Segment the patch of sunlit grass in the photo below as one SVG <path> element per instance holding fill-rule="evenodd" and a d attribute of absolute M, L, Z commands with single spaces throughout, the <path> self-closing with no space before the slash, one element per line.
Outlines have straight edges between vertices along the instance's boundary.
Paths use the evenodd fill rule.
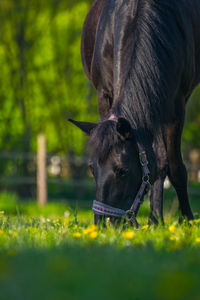
<path fill-rule="evenodd" d="M 88 219 L 86 210 L 83 215 L 81 211 L 75 216 L 71 213 L 66 213 L 62 216 L 51 217 L 35 216 L 8 216 L 5 214 L 0 214 L 0 246 L 2 251 L 6 249 L 8 250 L 17 251 L 17 249 L 50 247 L 67 244 L 76 245 L 77 243 L 85 245 L 92 243 L 100 246 L 105 244 L 120 248 L 130 246 L 135 247 L 140 246 L 144 247 L 151 245 L 156 249 L 165 249 L 171 251 L 188 247 L 200 247 L 200 223 L 196 220 L 190 223 L 184 222 L 179 225 L 175 219 L 166 220 L 166 225 L 152 226 L 145 224 L 145 218 L 137 218 L 141 225 L 139 229 L 132 227 L 125 227 L 122 225 L 117 228 L 108 222 L 106 228 L 102 226 L 97 226 L 92 223 L 91 212 L 88 212 Z"/>

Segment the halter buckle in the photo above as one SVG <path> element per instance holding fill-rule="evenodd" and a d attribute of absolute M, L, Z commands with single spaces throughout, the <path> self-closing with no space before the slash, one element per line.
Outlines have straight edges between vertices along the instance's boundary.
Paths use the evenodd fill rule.
<path fill-rule="evenodd" d="M 135 212 L 132 211 L 132 210 L 128 210 L 126 211 L 126 215 L 125 217 L 127 221 L 126 225 L 127 224 L 129 223 L 127 222 L 130 222 L 132 226 L 133 224 L 137 227 L 135 228 L 139 228 L 139 225 L 136 219 Z"/>
<path fill-rule="evenodd" d="M 136 213 L 131 210 L 127 210 L 126 212 L 126 216 L 125 216 L 128 221 L 131 221 L 132 217 L 133 218 L 135 214 Z"/>
<path fill-rule="evenodd" d="M 145 175 L 142 177 L 142 181 L 148 184 L 150 183 L 150 179 L 149 175 Z"/>

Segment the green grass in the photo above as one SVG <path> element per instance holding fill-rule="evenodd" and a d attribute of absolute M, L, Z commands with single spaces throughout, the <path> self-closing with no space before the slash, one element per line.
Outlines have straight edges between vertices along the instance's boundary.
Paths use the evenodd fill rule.
<path fill-rule="evenodd" d="M 179 225 L 176 210 L 176 202 L 169 201 L 165 208 L 165 226 L 146 226 L 149 209 L 149 203 L 145 201 L 138 218 L 141 225 L 140 229 L 120 227 L 116 229 L 108 224 L 108 229 L 93 227 L 93 215 L 90 209 L 83 209 L 72 207 L 65 203 L 60 204 L 50 203 L 44 208 L 38 208 L 35 203 L 21 203 L 15 195 L 1 194 L 0 199 L 0 216 L 0 300 L 62 299 L 128 299 L 177 300 L 200 299 L 199 283 L 200 279 L 200 221 L 198 211 L 197 198 L 192 198 L 192 208 L 197 207 L 195 221 L 189 223 L 185 222 Z M 174 199 L 174 194 L 170 190 L 165 198 Z"/>

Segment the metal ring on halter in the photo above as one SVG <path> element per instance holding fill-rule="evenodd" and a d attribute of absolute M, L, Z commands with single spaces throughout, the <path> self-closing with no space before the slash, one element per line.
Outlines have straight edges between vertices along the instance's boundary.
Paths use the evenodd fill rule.
<path fill-rule="evenodd" d="M 127 210 L 126 213 L 125 219 L 126 217 L 128 221 L 131 221 L 132 218 L 136 216 L 134 216 L 135 214 L 136 213 L 131 210 Z"/>
<path fill-rule="evenodd" d="M 126 213 L 125 220 L 126 220 L 126 224 L 129 225 L 128 223 L 130 222 L 132 225 L 135 224 L 136 228 L 139 228 L 139 225 L 136 218 L 135 212 L 134 212 L 130 210 L 129 209 Z M 130 216 L 127 216 L 128 215 Z"/>
<path fill-rule="evenodd" d="M 142 177 L 142 181 L 148 184 L 150 184 L 150 179 L 149 175 L 145 175 Z"/>

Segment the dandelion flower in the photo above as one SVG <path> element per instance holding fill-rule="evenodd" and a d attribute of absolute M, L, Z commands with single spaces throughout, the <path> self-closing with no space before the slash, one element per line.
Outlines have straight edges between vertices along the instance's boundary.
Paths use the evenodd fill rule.
<path fill-rule="evenodd" d="M 198 237 L 197 239 L 196 237 L 196 241 L 195 239 L 196 243 L 200 243 L 200 237 Z"/>
<path fill-rule="evenodd" d="M 170 232 L 174 232 L 176 228 L 173 224 L 171 225 L 170 225 L 168 229 L 169 229 Z"/>
<path fill-rule="evenodd" d="M 140 229 L 144 230 L 150 227 L 149 226 L 148 224 L 141 227 L 143 228 Z"/>
<path fill-rule="evenodd" d="M 93 239 L 97 237 L 98 236 L 98 232 L 96 231 L 94 231 L 90 233 L 89 237 Z"/>
<path fill-rule="evenodd" d="M 74 232 L 73 235 L 73 237 L 78 238 L 82 237 L 81 236 L 81 233 L 79 232 Z"/>
<path fill-rule="evenodd" d="M 130 231 L 126 231 L 128 232 L 123 232 L 122 235 L 123 238 L 128 239 L 133 239 L 135 235 L 134 232 Z"/>
<path fill-rule="evenodd" d="M 175 236 L 170 236 L 170 240 L 173 241 L 176 239 Z"/>
<path fill-rule="evenodd" d="M 4 231 L 0 229 L 0 234 L 1 236 L 4 232 Z"/>
<path fill-rule="evenodd" d="M 85 235 L 91 233 L 96 230 L 97 226 L 96 225 L 92 225 L 83 230 L 83 234 Z"/>

